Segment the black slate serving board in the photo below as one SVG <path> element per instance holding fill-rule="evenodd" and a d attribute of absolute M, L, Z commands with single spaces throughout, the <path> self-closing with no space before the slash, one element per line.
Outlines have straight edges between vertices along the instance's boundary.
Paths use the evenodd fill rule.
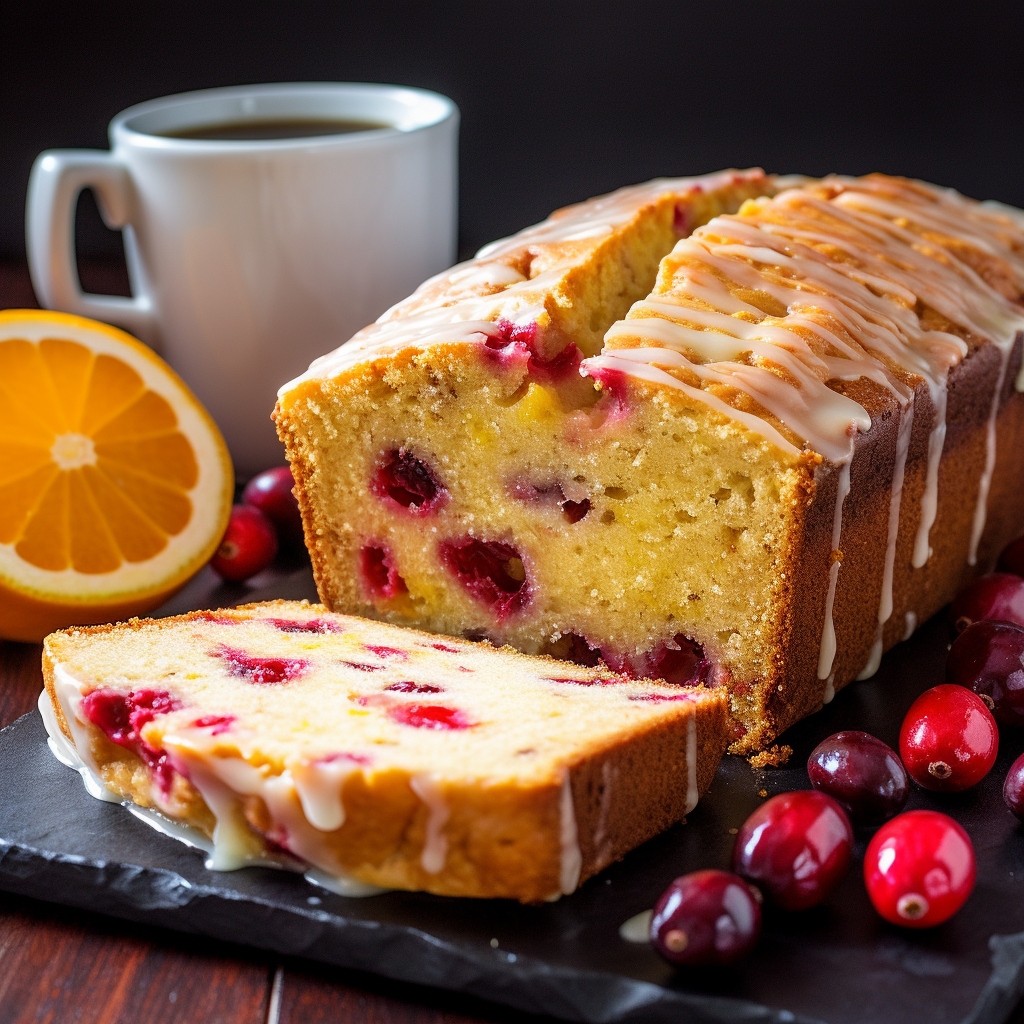
<path fill-rule="evenodd" d="M 530 908 L 503 901 L 460 900 L 397 892 L 361 899 L 343 898 L 311 885 L 300 876 L 261 867 L 221 874 L 205 870 L 202 855 L 154 831 L 118 806 L 88 797 L 78 775 L 51 756 L 38 714 L 29 714 L 0 733 L 0 889 L 111 915 L 470 994 L 529 1011 L 576 1021 L 812 1022 L 908 1022 L 994 1024 L 1005 1020 L 1024 993 L 1024 830 L 1002 805 L 1001 787 L 1007 768 L 1024 747 L 1024 733 L 1003 731 L 998 765 L 975 791 L 939 799 L 915 790 L 908 806 L 942 809 L 962 823 L 974 841 L 979 866 L 977 887 L 964 909 L 944 926 L 921 932 L 894 928 L 873 914 L 861 880 L 861 860 L 870 832 L 858 835 L 856 866 L 824 905 L 794 916 L 768 911 L 760 946 L 748 961 L 729 970 L 674 971 L 647 946 L 627 943 L 617 933 L 624 920 L 651 906 L 673 876 L 702 867 L 728 867 L 735 830 L 762 797 L 808 785 L 805 758 L 820 739 L 842 728 L 864 728 L 895 746 L 902 716 L 918 693 L 943 680 L 946 643 L 944 620 L 935 619 L 886 657 L 875 679 L 850 686 L 820 713 L 797 725 L 783 739 L 795 748 L 789 767 L 755 771 L 742 758 L 728 757 L 691 819 L 652 841 L 557 903 Z"/>

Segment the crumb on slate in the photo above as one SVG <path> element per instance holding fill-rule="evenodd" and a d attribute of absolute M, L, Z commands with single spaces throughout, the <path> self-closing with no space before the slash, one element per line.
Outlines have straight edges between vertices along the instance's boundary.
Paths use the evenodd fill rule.
<path fill-rule="evenodd" d="M 753 768 L 758 769 L 769 767 L 784 767 L 793 753 L 792 747 L 785 744 L 776 744 L 768 749 L 757 753 L 747 759 Z"/>

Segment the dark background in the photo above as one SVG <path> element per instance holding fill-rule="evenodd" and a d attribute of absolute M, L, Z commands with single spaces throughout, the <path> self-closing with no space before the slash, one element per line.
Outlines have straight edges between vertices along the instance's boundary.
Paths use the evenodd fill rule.
<path fill-rule="evenodd" d="M 646 178 L 756 165 L 774 171 L 864 173 L 875 169 L 930 179 L 976 196 L 1024 206 L 1024 3 L 952 3 L 657 3 L 623 0 L 615 6 L 546 2 L 404 3 L 393 0 L 229 4 L 222 0 L 59 4 L 7 1 L 0 27 L 0 256 L 22 257 L 24 198 L 32 159 L 43 148 L 106 147 L 106 123 L 131 103 L 174 92 L 232 84 L 302 80 L 378 81 L 427 87 L 451 96 L 461 108 L 461 252 L 545 217 L 554 207 Z M 118 251 L 117 236 L 104 232 L 91 198 L 80 205 L 79 246 L 87 255 Z"/>

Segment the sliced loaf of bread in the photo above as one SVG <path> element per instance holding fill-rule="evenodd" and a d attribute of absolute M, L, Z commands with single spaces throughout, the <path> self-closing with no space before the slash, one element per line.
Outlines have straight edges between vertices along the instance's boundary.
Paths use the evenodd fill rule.
<path fill-rule="evenodd" d="M 116 796 L 198 830 L 212 841 L 211 867 L 225 869 L 275 858 L 300 869 L 309 865 L 332 878 L 391 888 L 535 902 L 571 892 L 584 880 L 690 812 L 709 784 L 727 742 L 725 690 L 676 687 L 389 625 L 332 613 L 304 602 L 273 602 L 236 609 L 57 632 L 44 642 L 44 675 L 57 726 L 96 779 Z"/>

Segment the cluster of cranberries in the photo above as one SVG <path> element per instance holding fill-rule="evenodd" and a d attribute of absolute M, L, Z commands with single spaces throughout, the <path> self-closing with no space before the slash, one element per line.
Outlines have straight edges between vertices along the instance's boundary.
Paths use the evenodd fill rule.
<path fill-rule="evenodd" d="M 976 871 L 974 850 L 966 831 L 949 816 L 929 809 L 901 813 L 909 795 L 908 776 L 922 788 L 939 793 L 959 792 L 978 784 L 995 764 L 999 740 L 998 725 L 1024 725 L 1024 541 L 1022 537 L 1004 550 L 998 571 L 981 577 L 959 594 L 950 607 L 951 645 L 946 671 L 947 683 L 927 690 L 910 707 L 900 729 L 899 753 L 869 733 L 845 730 L 827 738 L 812 751 L 807 766 L 812 789 L 778 794 L 759 807 L 738 830 L 731 871 L 702 870 L 677 878 L 663 893 L 653 911 L 649 938 L 664 958 L 678 965 L 729 964 L 750 952 L 760 937 L 762 899 L 786 911 L 802 910 L 822 902 L 848 871 L 853 854 L 853 824 L 879 827 L 868 845 L 862 870 L 868 895 L 877 912 L 889 923 L 921 929 L 945 922 L 964 904 L 973 889 Z M 1024 821 L 1024 753 L 1010 768 L 1002 791 L 1009 810 Z"/>
<path fill-rule="evenodd" d="M 295 546 L 302 541 L 302 525 L 298 504 L 292 490 L 294 482 L 290 469 L 285 466 L 268 470 L 252 478 L 244 489 L 241 504 L 234 505 L 226 531 L 219 547 L 209 564 L 223 578 L 230 581 L 242 581 L 261 571 L 274 559 L 280 546 Z"/>

